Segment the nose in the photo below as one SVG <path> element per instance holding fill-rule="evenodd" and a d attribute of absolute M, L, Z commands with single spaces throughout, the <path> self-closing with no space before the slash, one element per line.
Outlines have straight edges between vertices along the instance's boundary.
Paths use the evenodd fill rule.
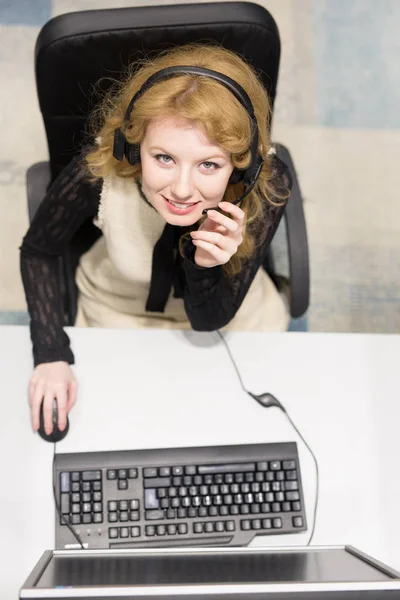
<path fill-rule="evenodd" d="M 193 195 L 193 184 L 191 175 L 189 170 L 183 169 L 177 169 L 174 179 L 171 185 L 171 191 L 173 195 L 176 200 L 185 201 L 189 200 Z"/>

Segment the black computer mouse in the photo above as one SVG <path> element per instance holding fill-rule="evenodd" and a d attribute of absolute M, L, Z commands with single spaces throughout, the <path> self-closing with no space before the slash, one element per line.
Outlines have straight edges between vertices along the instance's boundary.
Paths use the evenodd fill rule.
<path fill-rule="evenodd" d="M 64 439 L 67 434 L 69 430 L 69 421 L 67 416 L 67 421 L 65 429 L 61 431 L 58 426 L 58 406 L 55 398 L 53 401 L 53 414 L 52 418 L 53 426 L 53 431 L 49 436 L 45 431 L 44 424 L 43 405 L 43 401 L 40 410 L 40 422 L 38 432 L 41 438 L 49 442 L 55 443 L 60 441 Z"/>

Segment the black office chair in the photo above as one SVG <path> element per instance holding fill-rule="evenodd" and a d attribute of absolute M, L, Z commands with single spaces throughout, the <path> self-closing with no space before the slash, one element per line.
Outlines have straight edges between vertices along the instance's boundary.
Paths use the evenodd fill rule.
<path fill-rule="evenodd" d="M 88 116 L 99 98 L 93 92 L 94 85 L 101 80 L 98 89 L 104 91 L 119 77 L 127 65 L 146 55 L 152 55 L 169 47 L 194 42 L 216 42 L 246 58 L 260 74 L 273 106 L 275 99 L 280 57 L 280 37 L 275 21 L 267 10 L 256 4 L 244 2 L 218 2 L 214 3 L 138 7 L 75 12 L 52 18 L 42 29 L 36 42 L 35 59 L 37 93 L 46 131 L 50 161 L 34 164 L 27 172 L 27 183 L 29 218 L 32 219 L 51 182 L 81 148 L 87 135 L 86 125 Z M 289 167 L 293 181 L 292 193 L 284 213 L 288 254 L 289 278 L 283 277 L 275 272 L 272 249 L 265 262 L 264 267 L 278 287 L 284 286 L 288 292 L 291 317 L 299 317 L 307 311 L 309 300 L 309 267 L 307 238 L 302 199 L 296 174 L 289 151 L 281 145 L 276 144 L 278 154 Z M 75 272 L 80 257 L 96 240 L 100 233 L 89 220 L 77 233 L 71 242 L 68 253 L 60 259 L 60 282 L 63 290 L 65 325 L 74 325 L 77 303 Z"/>

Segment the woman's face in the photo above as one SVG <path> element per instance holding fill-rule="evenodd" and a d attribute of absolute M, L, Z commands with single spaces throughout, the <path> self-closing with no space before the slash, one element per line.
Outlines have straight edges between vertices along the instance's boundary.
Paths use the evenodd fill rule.
<path fill-rule="evenodd" d="M 229 153 L 208 140 L 200 129 L 187 122 L 173 118 L 151 119 L 140 149 L 142 172 L 142 189 L 147 199 L 169 224 L 181 226 L 191 226 L 201 218 L 203 209 L 215 208 L 222 199 L 233 167 Z"/>

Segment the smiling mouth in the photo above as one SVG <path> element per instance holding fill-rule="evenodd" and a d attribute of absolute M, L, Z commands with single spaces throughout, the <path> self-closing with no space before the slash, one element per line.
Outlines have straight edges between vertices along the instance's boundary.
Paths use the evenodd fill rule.
<path fill-rule="evenodd" d="M 188 208 L 194 206 L 200 202 L 188 203 L 181 203 L 175 202 L 167 198 L 165 198 L 171 205 L 177 207 L 175 208 L 183 209 Z"/>

